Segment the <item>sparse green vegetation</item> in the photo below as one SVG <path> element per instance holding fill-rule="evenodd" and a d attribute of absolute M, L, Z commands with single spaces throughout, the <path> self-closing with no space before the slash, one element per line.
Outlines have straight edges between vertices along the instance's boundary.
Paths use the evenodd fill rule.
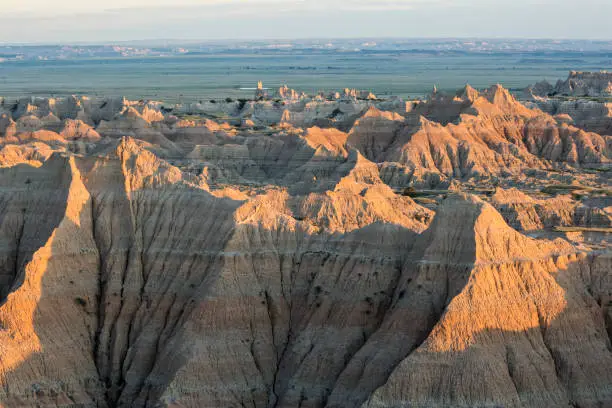
<path fill-rule="evenodd" d="M 415 197 L 417 194 L 417 192 L 415 188 L 411 187 L 407 187 L 402 191 L 402 195 L 411 197 Z"/>
<path fill-rule="evenodd" d="M 541 192 L 546 194 L 553 195 L 563 193 L 569 193 L 569 192 L 582 190 L 582 187 L 580 186 L 561 184 L 557 184 L 559 185 L 551 185 L 544 187 L 541 191 Z"/>
<path fill-rule="evenodd" d="M 571 195 L 574 200 L 578 201 L 582 200 L 583 196 L 584 198 L 585 196 L 586 195 L 574 192 Z"/>
<path fill-rule="evenodd" d="M 549 195 L 566 194 L 572 193 L 577 194 L 581 192 L 597 195 L 612 195 L 612 190 L 608 189 L 599 189 L 591 187 L 579 185 L 567 184 L 555 184 L 553 185 L 549 185 L 543 188 L 541 192 Z"/>
<path fill-rule="evenodd" d="M 603 173 L 612 172 L 612 167 L 602 167 L 598 168 L 585 168 L 581 170 L 586 173 L 593 174 Z"/>
<path fill-rule="evenodd" d="M 564 227 L 558 226 L 553 229 L 557 232 L 595 232 L 608 233 L 612 233 L 612 228 L 602 228 L 604 227 L 598 228 L 582 227 L 574 226 Z"/>
<path fill-rule="evenodd" d="M 423 197 L 415 197 L 414 200 L 417 203 L 421 205 L 434 205 L 438 204 L 436 200 L 431 198 Z"/>
<path fill-rule="evenodd" d="M 400 193 L 401 195 L 406 196 L 413 198 L 422 197 L 435 196 L 447 194 L 449 193 L 449 190 L 417 190 L 412 187 L 404 188 Z"/>
<path fill-rule="evenodd" d="M 185 114 L 187 115 L 183 115 L 179 116 L 180 119 L 188 121 L 195 121 L 203 120 L 207 119 L 199 115 L 191 114 Z"/>
<path fill-rule="evenodd" d="M 87 301 L 84 298 L 80 297 L 76 297 L 74 300 L 75 304 L 79 305 L 77 306 L 85 307 L 87 305 Z"/>

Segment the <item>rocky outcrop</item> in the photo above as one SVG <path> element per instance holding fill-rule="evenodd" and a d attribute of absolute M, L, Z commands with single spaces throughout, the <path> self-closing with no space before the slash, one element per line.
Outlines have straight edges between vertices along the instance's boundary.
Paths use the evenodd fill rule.
<path fill-rule="evenodd" d="M 64 152 L 63 148 L 59 146 L 52 147 L 45 143 L 37 142 L 19 145 L 9 144 L 0 149 L 0 167 L 13 167 L 22 164 L 26 164 L 35 167 L 39 167 L 49 159 L 54 152 Z"/>
<path fill-rule="evenodd" d="M 60 134 L 64 139 L 69 140 L 77 139 L 89 142 L 96 142 L 100 140 L 101 136 L 90 126 L 83 122 L 79 120 L 73 120 L 67 119 L 63 124 L 61 129 Z"/>
<path fill-rule="evenodd" d="M 582 129 L 604 135 L 612 135 L 612 116 L 610 112 L 611 104 L 604 99 L 612 96 L 612 73 L 604 72 L 580 72 L 572 71 L 566 81 L 558 81 L 554 87 L 546 82 L 540 83 L 526 89 L 523 96 L 529 103 L 552 115 L 570 115 L 573 124 Z"/>
<path fill-rule="evenodd" d="M 300 407 L 500 406 L 517 407 L 604 407 L 612 405 L 612 263 L 609 240 L 612 212 L 607 181 L 611 147 L 607 138 L 575 127 L 568 118 L 555 117 L 520 104 L 499 85 L 481 93 L 468 86 L 453 96 L 436 92 L 429 100 L 417 103 L 363 101 L 353 90 L 335 100 L 286 97 L 284 101 L 208 102 L 168 111 L 158 103 L 109 99 L 23 100 L 6 110 L 0 122 L 0 403 L 9 407 Z M 565 235 L 552 227 L 571 227 Z M 563 193 L 545 198 L 544 191 Z"/>
<path fill-rule="evenodd" d="M 494 87 L 482 95 L 467 87 L 459 96 L 451 98 L 440 96 L 412 110 L 406 123 L 396 123 L 387 130 L 383 124 L 375 126 L 385 135 L 377 135 L 375 148 L 370 147 L 368 141 L 358 137 L 360 121 L 351 132 L 356 136 L 352 140 L 356 147 L 370 159 L 379 162 L 396 163 L 395 166 L 385 165 L 385 172 L 381 173 L 386 182 L 399 186 L 409 183 L 419 186 L 441 183 L 452 178 L 463 179 L 507 175 L 519 172 L 523 166 L 540 167 L 539 159 L 527 151 L 523 144 L 522 124 L 538 114 L 520 105 L 503 89 Z M 406 177 L 400 176 L 394 169 L 402 169 Z M 435 118 L 446 125 L 431 120 L 426 117 Z M 516 112 L 511 117 L 503 112 Z M 386 121 L 381 118 L 378 123 Z"/>
<path fill-rule="evenodd" d="M 424 263 L 416 270 L 431 271 L 427 276 L 437 276 L 439 269 L 458 268 L 457 274 L 464 285 L 449 287 L 452 299 L 441 297 L 445 311 L 434 324 L 423 341 L 415 344 L 407 354 L 402 356 L 386 382 L 371 395 L 363 406 L 372 407 L 417 405 L 422 406 L 482 406 L 491 405 L 516 406 L 596 406 L 609 397 L 609 370 L 603 368 L 610 364 L 609 341 L 600 316 L 594 317 L 590 310 L 598 300 L 584 294 L 584 278 L 589 262 L 586 255 L 573 253 L 571 248 L 560 242 L 538 242 L 526 238 L 509 228 L 493 209 L 485 204 L 467 205 L 463 200 L 440 210 L 436 218 L 441 222 L 448 216 L 447 223 L 440 231 L 443 236 L 432 241 L 425 253 L 434 255 L 435 263 Z M 448 233 L 458 221 L 467 219 L 474 235 L 466 240 L 448 239 Z M 450 264 L 439 263 L 440 253 L 448 253 L 453 260 Z M 443 244 L 463 242 L 462 251 Z M 584 347 L 581 352 L 567 344 L 580 344 Z M 435 220 L 432 229 L 435 238 L 435 227 L 439 225 Z"/>
<path fill-rule="evenodd" d="M 198 146 L 230 144 L 260 148 L 278 144 L 254 140 L 261 138 L 295 134 L 316 128 L 335 129 L 349 133 L 347 144 L 357 149 L 368 159 L 379 164 L 384 181 L 400 189 L 409 185 L 419 187 L 443 187 L 452 184 L 453 180 L 494 180 L 510 176 L 521 179 L 526 168 L 548 169 L 562 163 L 577 167 L 596 167 L 609 165 L 611 140 L 607 133 L 606 111 L 600 102 L 596 107 L 572 110 L 567 106 L 545 106 L 544 100 L 537 103 L 547 112 L 529 108 L 516 101 L 500 84 L 480 92 L 468 85 L 452 96 L 437 91 L 426 101 L 405 103 L 397 98 L 384 101 L 374 99 L 364 100 L 357 91 L 346 90 L 346 97 L 330 100 L 302 95 L 298 97 L 285 86 L 279 92 L 286 96 L 281 100 L 235 101 L 213 101 L 167 107 L 158 102 L 129 100 L 117 98 L 104 99 L 70 98 L 63 100 L 25 99 L 12 106 L 3 101 L 5 113 L 0 123 L 0 129 L 8 142 L 33 139 L 32 132 L 47 131 L 58 133 L 68 146 L 77 141 L 84 142 L 69 149 L 82 152 L 89 148 L 85 144 L 94 141 L 98 136 L 114 139 L 127 135 L 150 143 L 152 151 L 163 158 L 184 159 Z M 255 162 L 261 154 L 259 150 L 251 155 Z M 51 139 L 51 133 L 43 137 L 35 140 Z"/>
<path fill-rule="evenodd" d="M 225 406 L 248 403 L 257 406 L 382 406 L 407 404 L 462 404 L 474 406 L 494 402 L 511 406 L 608 403 L 611 361 L 604 319 L 593 313 L 609 289 L 604 282 L 610 259 L 579 253 L 565 241 L 534 241 L 510 229 L 493 207 L 470 195 L 453 195 L 444 202 L 435 215 L 406 197 L 397 196 L 379 179 L 377 167 L 356 152 L 344 151 L 340 135 L 321 133 L 304 136 L 316 155 L 346 154 L 346 162 L 333 172 L 344 175 L 330 189 L 305 193 L 273 190 L 240 201 L 216 197 L 186 181 L 182 172 L 126 138 L 112 152 L 96 157 L 50 157 L 40 169 L 17 164 L 0 174 L 4 187 L 24 186 L 18 196 L 11 191 L 5 197 L 5 220 L 0 225 L 6 246 L 3 304 L 0 308 L 2 369 L 0 400 L 10 406 L 31 406 L 37 403 L 71 406 L 146 406 L 165 403 L 189 406 Z M 447 380 L 470 367 L 466 384 Z M 54 176 L 58 184 L 44 184 L 53 194 L 38 187 Z M 50 196 L 57 197 L 57 204 L 47 206 Z M 520 362 L 536 360 L 539 368 Z"/>
<path fill-rule="evenodd" d="M 587 131 L 609 136 L 612 135 L 612 104 L 603 102 L 584 100 L 566 101 L 555 99 L 543 99 L 536 102 L 537 107 L 549 114 L 554 115 L 557 120 L 562 115 L 571 120 L 564 119 L 566 123 L 573 125 Z"/>
<path fill-rule="evenodd" d="M 609 163 L 612 159 L 612 155 L 607 146 L 607 139 L 596 133 L 583 131 L 575 127 L 547 117 L 539 117 L 528 122 L 524 129 L 523 141 L 530 153 L 547 160 L 555 162 L 563 162 L 578 165 Z"/>
<path fill-rule="evenodd" d="M 376 162 L 383 161 L 383 156 L 387 149 L 393 142 L 398 133 L 403 127 L 404 118 L 400 115 L 396 113 L 379 111 L 376 107 L 371 107 L 367 112 L 356 121 L 350 132 L 348 143 L 360 150 L 362 153 Z"/>
<path fill-rule="evenodd" d="M 33 406 L 37 404 L 52 406 L 96 406 L 104 403 L 104 389 L 93 359 L 97 321 L 98 268 L 100 257 L 91 234 L 93 224 L 90 195 L 83 183 L 74 159 L 54 155 L 39 169 L 16 166 L 2 171 L 2 199 L 4 211 L 1 226 L 3 245 L 3 271 L 0 289 L 2 304 L 0 308 L 0 369 L 3 387 L 0 396 L 3 406 Z"/>
<path fill-rule="evenodd" d="M 536 110 L 529 109 L 518 102 L 503 88 L 496 86 L 481 94 L 469 86 L 454 97 L 437 94 L 430 100 L 412 107 L 403 123 L 370 112 L 354 124 L 349 142 L 361 151 L 370 159 L 383 164 L 382 178 L 390 184 L 400 187 L 409 184 L 432 187 L 438 184 L 449 184 L 452 179 L 496 178 L 519 174 L 526 168 L 546 168 L 549 162 L 561 162 L 579 166 L 597 165 L 610 162 L 611 156 L 609 139 L 592 132 L 585 132 Z"/>
<path fill-rule="evenodd" d="M 574 200 L 570 195 L 562 195 L 547 199 L 535 199 L 515 188 L 506 190 L 498 189 L 492 198 L 491 203 L 502 215 L 507 222 L 514 228 L 520 231 L 533 231 L 562 226 L 578 226 L 590 228 L 607 228 L 612 226 L 612 200 L 608 197 L 587 198 L 581 201 Z"/>
<path fill-rule="evenodd" d="M 607 97 L 612 95 L 612 74 L 606 71 L 594 72 L 571 71 L 568 77 L 565 81 L 559 80 L 554 87 L 545 81 L 539 83 L 527 89 L 529 94 L 539 97 L 545 97 L 558 95 L 562 96 L 583 97 Z"/>
<path fill-rule="evenodd" d="M 572 71 L 566 81 L 559 81 L 555 87 L 554 93 L 571 96 L 608 96 L 612 95 L 612 74 L 605 71 L 597 72 L 584 72 Z"/>

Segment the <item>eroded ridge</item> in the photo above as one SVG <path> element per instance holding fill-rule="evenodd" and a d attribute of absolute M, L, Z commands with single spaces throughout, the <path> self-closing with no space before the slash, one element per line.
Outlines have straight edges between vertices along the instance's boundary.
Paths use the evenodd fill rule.
<path fill-rule="evenodd" d="M 55 406 L 60 407 L 388 407 L 421 406 L 595 407 L 612 405 L 612 262 L 609 237 L 612 220 L 609 184 L 610 136 L 586 131 L 562 118 L 523 105 L 499 85 L 480 92 L 468 86 L 452 96 L 436 92 L 425 102 L 384 101 L 349 90 L 337 98 L 310 97 L 283 87 L 282 103 L 262 97 L 257 101 L 174 107 L 171 112 L 160 103 L 80 99 L 20 101 L 0 118 L 0 242 L 0 404 L 9 407 Z"/>

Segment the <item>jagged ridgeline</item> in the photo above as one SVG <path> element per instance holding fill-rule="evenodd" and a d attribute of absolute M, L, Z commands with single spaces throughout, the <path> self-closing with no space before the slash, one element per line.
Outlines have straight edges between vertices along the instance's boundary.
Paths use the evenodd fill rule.
<path fill-rule="evenodd" d="M 156 102 L 84 98 L 3 100 L 0 110 L 0 406 L 13 407 L 523 407 L 612 407 L 612 200 L 610 196 L 611 118 L 606 101 L 583 101 L 580 110 L 556 113 L 545 107 L 573 103 L 540 96 L 522 104 L 500 85 L 480 92 L 468 86 L 453 95 L 435 91 L 426 101 L 380 100 L 371 94 L 349 90 L 333 95 L 308 96 L 285 87 L 270 96 L 261 85 L 254 100 L 222 100 L 171 106 Z"/>

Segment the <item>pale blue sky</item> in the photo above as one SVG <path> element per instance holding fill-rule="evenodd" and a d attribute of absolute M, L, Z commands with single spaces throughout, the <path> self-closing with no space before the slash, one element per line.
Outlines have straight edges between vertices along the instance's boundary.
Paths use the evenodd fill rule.
<path fill-rule="evenodd" d="M 103 42 L 146 39 L 243 39 L 333 37 L 462 37 L 571 38 L 612 39 L 612 0 L 469 0 L 106 0 L 100 1 L 78 0 L 0 0 L 0 43 L 13 42 Z"/>

